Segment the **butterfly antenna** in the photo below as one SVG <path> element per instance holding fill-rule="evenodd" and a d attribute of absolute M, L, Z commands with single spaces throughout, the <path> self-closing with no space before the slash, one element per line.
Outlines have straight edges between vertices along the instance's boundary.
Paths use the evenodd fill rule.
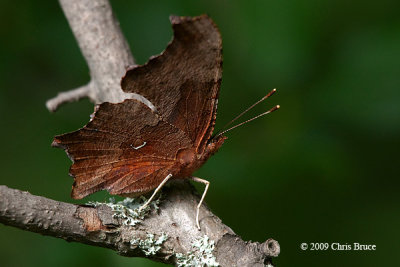
<path fill-rule="evenodd" d="M 276 91 L 276 89 L 274 89 L 269 92 L 269 93 L 252 105 L 245 110 L 229 122 L 222 128 L 222 130 L 225 129 L 235 121 L 241 117 L 246 113 L 256 106 L 257 105 L 265 100 L 269 97 L 273 95 Z"/>
<path fill-rule="evenodd" d="M 270 113 L 280 108 L 280 105 L 276 105 L 276 106 L 267 111 L 256 116 L 250 119 L 236 125 L 232 127 L 217 134 L 215 137 L 222 135 L 227 132 L 238 127 L 250 122 L 261 117 Z"/>

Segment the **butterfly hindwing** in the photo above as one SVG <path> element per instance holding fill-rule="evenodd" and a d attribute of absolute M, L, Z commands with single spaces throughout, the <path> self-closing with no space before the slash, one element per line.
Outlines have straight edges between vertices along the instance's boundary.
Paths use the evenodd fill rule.
<path fill-rule="evenodd" d="M 192 143 L 181 130 L 168 123 L 163 121 L 149 108 L 141 102 L 134 100 L 126 100 L 122 103 L 117 104 L 105 103 L 99 105 L 91 121 L 80 130 L 55 137 L 53 145 L 64 148 L 73 161 L 70 171 L 75 180 L 72 194 L 73 198 L 82 198 L 99 190 L 106 189 L 113 194 L 145 192 L 155 188 L 162 180 L 173 165 L 178 150 L 192 147 Z M 117 118 L 115 114 L 124 114 Z M 145 178 L 147 183 L 142 183 Z"/>

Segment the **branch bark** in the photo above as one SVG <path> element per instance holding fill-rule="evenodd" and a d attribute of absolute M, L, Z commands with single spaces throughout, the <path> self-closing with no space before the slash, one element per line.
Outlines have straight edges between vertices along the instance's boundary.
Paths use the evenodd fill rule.
<path fill-rule="evenodd" d="M 121 102 L 125 99 L 135 98 L 149 105 L 149 101 L 137 94 L 123 92 L 120 86 L 121 77 L 125 74 L 126 68 L 135 64 L 134 59 L 129 48 L 129 46 L 122 33 L 117 20 L 112 11 L 111 5 L 108 0 L 59 0 L 61 6 L 67 19 L 89 68 L 91 79 L 87 86 L 61 93 L 46 102 L 47 108 L 51 111 L 56 111 L 61 104 L 76 101 L 84 97 L 88 97 L 95 104 L 106 102 L 116 103 Z"/>
<path fill-rule="evenodd" d="M 1 186 L 0 187 L 0 222 L 21 229 L 68 240 L 112 249 L 125 256 L 134 256 L 145 257 L 166 263 L 177 264 L 177 253 L 188 255 L 193 252 L 193 241 L 206 236 L 216 244 L 213 253 L 220 266 L 263 266 L 271 261 L 271 257 L 279 256 L 280 248 L 277 241 L 269 239 L 263 243 L 244 241 L 239 237 L 203 204 L 200 213 L 201 232 L 196 228 L 196 207 L 200 198 L 188 181 L 173 181 L 163 191 L 164 197 L 158 212 L 152 212 L 136 227 L 124 225 L 121 220 L 114 217 L 114 213 L 108 205 L 93 207 L 64 203 Z M 135 64 L 128 45 L 113 14 L 108 0 L 60 0 L 61 5 L 90 69 L 91 81 L 85 86 L 60 94 L 46 103 L 49 110 L 54 111 L 63 103 L 75 101 L 83 97 L 89 97 L 94 103 L 111 102 L 117 103 L 127 98 L 136 98 L 152 107 L 147 100 L 138 95 L 125 93 L 121 90 L 120 81 L 125 72 L 126 67 Z M 145 239 L 149 233 L 159 236 L 166 233 L 169 237 L 162 245 L 160 250 L 153 255 L 146 255 L 140 246 L 130 244 L 131 239 Z"/>
<path fill-rule="evenodd" d="M 153 211 L 139 224 L 133 227 L 124 225 L 121 219 L 114 218 L 114 213 L 108 205 L 100 205 L 96 207 L 77 205 L 56 201 L 4 186 L 0 186 L 0 223 L 26 230 L 67 240 L 113 249 L 123 256 L 138 257 L 147 257 L 154 260 L 172 264 L 177 264 L 177 253 L 188 254 L 193 251 L 193 240 L 200 239 L 205 235 L 215 242 L 214 254 L 220 266 L 262 266 L 266 263 L 270 263 L 272 257 L 278 256 L 280 249 L 277 241 L 270 239 L 261 244 L 257 242 L 245 242 L 239 237 L 203 204 L 200 213 L 202 231 L 197 230 L 195 219 L 196 207 L 199 197 L 190 183 L 186 181 L 177 180 L 164 188 L 162 200 L 158 212 Z M 149 232 L 156 236 L 167 235 L 168 239 L 163 243 L 160 250 L 154 255 L 147 256 L 140 247 L 130 244 L 131 239 L 145 239 Z"/>

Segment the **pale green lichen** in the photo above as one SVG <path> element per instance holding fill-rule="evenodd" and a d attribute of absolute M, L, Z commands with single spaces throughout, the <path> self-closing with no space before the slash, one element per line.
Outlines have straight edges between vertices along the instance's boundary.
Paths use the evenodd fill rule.
<path fill-rule="evenodd" d="M 109 203 L 93 202 L 88 202 L 87 205 L 96 207 L 102 205 L 107 205 L 114 211 L 113 218 L 119 218 L 122 220 L 122 224 L 128 226 L 134 226 L 142 221 L 146 215 L 150 212 L 151 209 L 158 210 L 161 197 L 161 193 L 158 198 L 150 202 L 151 203 L 141 210 L 139 210 L 147 200 L 145 197 L 141 196 L 138 198 L 126 198 L 122 201 L 116 202 L 114 198 L 110 198 Z M 144 252 L 146 256 L 154 255 L 161 249 L 161 245 L 168 239 L 168 234 L 163 233 L 156 239 L 154 234 L 147 234 L 147 238 L 143 240 L 142 239 L 133 237 L 130 242 L 131 246 L 136 246 Z"/>
<path fill-rule="evenodd" d="M 168 239 L 168 235 L 164 233 L 163 233 L 157 238 L 156 239 L 154 234 L 147 234 L 147 238 L 143 240 L 142 239 L 134 238 L 130 241 L 131 246 L 132 245 L 137 246 L 144 252 L 146 256 L 154 255 L 161 249 L 161 245 Z"/>
<path fill-rule="evenodd" d="M 114 198 L 110 198 L 110 202 L 106 203 L 96 202 L 89 202 L 86 204 L 96 207 L 100 205 L 106 205 L 110 207 L 114 212 L 113 217 L 116 218 L 122 218 L 122 225 L 134 226 L 141 221 L 142 221 L 152 208 L 158 210 L 161 197 L 161 193 L 160 196 L 155 200 L 154 200 L 147 206 L 143 209 L 139 211 L 139 209 L 147 200 L 145 197 L 141 196 L 138 198 L 126 198 L 122 201 L 116 202 Z"/>
<path fill-rule="evenodd" d="M 212 267 L 219 266 L 219 264 L 216 259 L 212 253 L 215 247 L 214 241 L 210 240 L 208 236 L 204 235 L 204 237 L 194 240 L 191 245 L 193 249 L 188 254 L 176 253 L 177 263 L 177 267 L 186 267 L 190 266 L 201 267 L 208 266 Z"/>

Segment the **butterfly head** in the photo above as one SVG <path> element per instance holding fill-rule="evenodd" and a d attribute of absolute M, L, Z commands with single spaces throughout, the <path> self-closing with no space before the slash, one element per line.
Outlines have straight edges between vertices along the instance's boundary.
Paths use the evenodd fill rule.
<path fill-rule="evenodd" d="M 218 135 L 213 137 L 208 141 L 204 154 L 203 152 L 203 158 L 207 159 L 218 151 L 218 150 L 222 145 L 227 138 L 227 137 L 222 135 Z"/>

